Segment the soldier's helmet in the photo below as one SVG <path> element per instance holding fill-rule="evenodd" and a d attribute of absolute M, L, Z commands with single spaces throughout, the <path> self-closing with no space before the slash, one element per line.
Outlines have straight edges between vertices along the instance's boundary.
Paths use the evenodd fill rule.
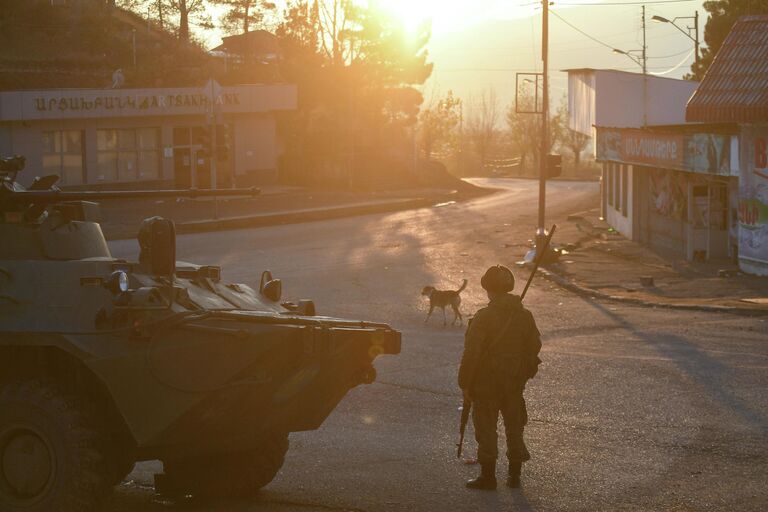
<path fill-rule="evenodd" d="M 506 293 L 510 292 L 514 289 L 515 279 L 510 269 L 501 265 L 497 265 L 489 268 L 485 273 L 481 279 L 481 286 L 486 290 L 493 293 Z"/>

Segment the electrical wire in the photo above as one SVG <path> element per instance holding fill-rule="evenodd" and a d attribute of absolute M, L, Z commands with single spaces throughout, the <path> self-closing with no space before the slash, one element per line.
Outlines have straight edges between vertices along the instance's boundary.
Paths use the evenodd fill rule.
<path fill-rule="evenodd" d="M 656 76 L 666 75 L 676 70 L 685 64 L 688 60 L 694 53 L 694 49 L 691 49 L 688 53 L 683 60 L 673 67 L 665 71 L 661 72 L 650 72 L 649 74 Z"/>
<path fill-rule="evenodd" d="M 652 0 L 650 1 L 640 1 L 618 2 L 556 2 L 555 5 L 580 6 L 606 6 L 637 5 L 666 4 L 692 2 L 697 0 Z"/>
<path fill-rule="evenodd" d="M 683 50 L 683 51 L 673 54 L 671 54 L 663 56 L 649 56 L 646 58 L 651 59 L 663 59 L 675 57 L 685 54 L 689 54 L 691 50 Z"/>
<path fill-rule="evenodd" d="M 589 39 L 609 49 L 613 50 L 614 48 L 613 46 L 606 43 L 602 41 L 597 39 L 584 31 L 580 29 L 566 20 L 555 11 L 550 11 L 554 16 L 570 27 L 583 35 Z"/>

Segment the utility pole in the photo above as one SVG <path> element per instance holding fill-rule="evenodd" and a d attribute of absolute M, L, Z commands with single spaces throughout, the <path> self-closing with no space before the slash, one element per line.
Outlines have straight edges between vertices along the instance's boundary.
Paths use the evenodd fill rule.
<path fill-rule="evenodd" d="M 642 5 L 642 32 L 643 36 L 642 55 L 643 88 L 643 127 L 647 127 L 648 96 L 647 91 L 648 87 L 647 82 L 647 53 L 646 30 L 646 9 L 645 5 Z"/>
<path fill-rule="evenodd" d="M 543 89 L 542 94 L 542 102 L 541 143 L 539 164 L 539 199 L 538 222 L 536 234 L 536 244 L 537 256 L 539 256 L 538 251 L 544 247 L 544 241 L 546 237 L 545 218 L 546 196 L 546 182 L 548 169 L 549 141 L 549 99 L 548 82 L 549 77 L 548 62 L 549 58 L 548 56 L 549 0 L 542 0 L 543 11 L 542 14 L 542 56 L 543 66 L 542 85 Z"/>
<path fill-rule="evenodd" d="M 694 21 L 695 39 L 694 38 L 695 48 L 695 62 L 698 70 L 699 58 L 699 17 L 698 10 L 695 11 Z"/>

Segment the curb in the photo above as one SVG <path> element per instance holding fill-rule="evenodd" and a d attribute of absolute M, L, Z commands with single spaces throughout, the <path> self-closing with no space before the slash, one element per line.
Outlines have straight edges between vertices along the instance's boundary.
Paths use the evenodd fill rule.
<path fill-rule="evenodd" d="M 176 223 L 176 234 L 187 234 L 264 227 L 312 222 L 381 213 L 389 213 L 432 206 L 439 203 L 450 201 L 462 201 L 496 193 L 497 189 L 476 187 L 477 190 L 460 191 L 455 190 L 442 194 L 433 196 L 399 199 L 369 203 L 362 203 L 347 205 L 321 207 L 308 209 L 249 215 Z M 134 236 L 117 235 L 107 237 L 107 241 L 130 239 Z"/>
<path fill-rule="evenodd" d="M 639 299 L 608 294 L 589 288 L 578 285 L 569 279 L 551 270 L 540 268 L 542 276 L 563 288 L 583 297 L 593 298 L 599 298 L 605 300 L 636 305 L 643 307 L 663 308 L 681 310 L 727 313 L 742 316 L 764 316 L 768 315 L 768 309 L 764 310 L 751 308 L 742 308 L 730 306 L 707 305 L 701 304 L 679 304 L 659 302 L 655 302 Z"/>
<path fill-rule="evenodd" d="M 230 230 L 301 223 L 335 219 L 369 214 L 393 212 L 429 206 L 435 203 L 447 200 L 455 200 L 459 193 L 454 192 L 445 195 L 427 198 L 404 199 L 380 203 L 351 205 L 292 211 L 270 214 L 263 214 L 224 218 L 214 220 L 194 221 L 176 224 L 177 233 L 184 234 L 221 230 Z"/>

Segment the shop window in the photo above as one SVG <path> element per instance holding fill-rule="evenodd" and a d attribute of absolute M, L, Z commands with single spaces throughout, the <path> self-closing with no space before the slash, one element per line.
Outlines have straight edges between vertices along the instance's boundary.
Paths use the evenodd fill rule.
<path fill-rule="evenodd" d="M 621 169 L 621 212 L 624 217 L 627 217 L 628 213 L 628 194 L 629 184 L 628 177 L 629 175 L 628 170 L 628 166 L 622 164 Z"/>
<path fill-rule="evenodd" d="M 79 130 L 64 130 L 60 131 L 47 131 L 42 133 L 42 165 L 44 174 L 55 174 L 61 176 L 60 185 L 75 185 L 84 183 L 83 133 Z"/>
<path fill-rule="evenodd" d="M 138 129 L 97 130 L 98 172 L 99 180 L 108 181 L 121 181 L 152 180 L 160 178 L 160 155 L 159 132 L 157 128 L 142 128 Z"/>

